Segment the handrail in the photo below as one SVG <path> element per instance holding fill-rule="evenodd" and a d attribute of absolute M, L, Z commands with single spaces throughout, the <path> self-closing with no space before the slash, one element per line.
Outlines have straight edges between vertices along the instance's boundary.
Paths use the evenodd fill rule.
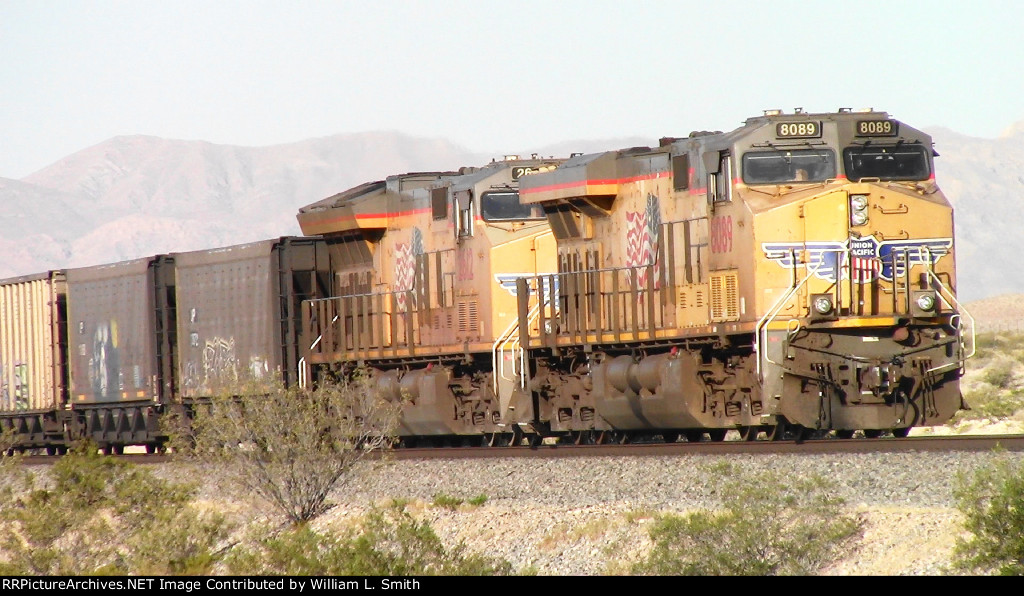
<path fill-rule="evenodd" d="M 976 353 L 976 323 L 974 318 L 956 298 L 951 289 L 943 283 L 929 266 L 928 271 L 929 278 L 933 280 L 938 284 L 939 292 L 939 296 L 947 305 L 957 309 L 957 313 L 951 316 L 950 321 L 951 325 L 955 319 L 957 324 L 953 327 L 962 331 L 961 325 L 964 315 L 969 320 L 970 342 L 970 353 L 966 355 L 955 364 L 958 367 L 962 366 L 965 361 L 973 357 Z M 925 374 L 935 372 L 950 367 L 952 364 L 946 364 L 928 370 Z M 943 291 L 948 294 L 949 299 L 954 303 L 951 306 L 942 295 Z"/>
<path fill-rule="evenodd" d="M 495 395 L 498 395 L 498 377 L 504 378 L 504 358 L 498 358 L 499 352 L 504 352 L 504 347 L 512 337 L 518 329 L 518 319 L 513 319 L 506 329 L 500 334 L 492 346 L 492 384 Z"/>
<path fill-rule="evenodd" d="M 321 333 L 311 345 L 309 350 L 311 351 L 321 342 L 323 335 L 322 331 Z M 330 324 L 332 325 L 338 321 L 340 315 L 335 315 Z"/>
<path fill-rule="evenodd" d="M 505 352 L 505 346 L 511 342 L 510 350 L 514 355 L 518 348 L 520 364 L 519 373 L 525 371 L 525 358 L 518 339 L 519 322 L 516 318 L 498 338 L 492 346 L 492 369 L 493 389 L 496 396 L 498 392 L 498 382 L 499 378 L 506 380 L 515 380 L 504 375 L 504 358 L 498 358 L 498 354 Z M 539 314 L 539 303 L 528 312 L 528 326 Z M 512 375 L 516 374 L 515 358 L 513 358 Z M 521 386 L 525 387 L 525 378 L 520 378 Z"/>
<path fill-rule="evenodd" d="M 767 341 L 767 326 L 774 320 L 785 304 L 809 280 L 811 276 L 815 275 L 825 262 L 824 253 L 829 252 L 841 252 L 837 251 L 824 251 L 816 266 L 798 283 L 791 287 L 790 291 L 781 297 L 766 313 L 758 322 L 755 328 L 756 335 L 755 350 L 757 354 L 756 365 L 756 372 L 759 380 L 763 383 L 761 358 L 772 364 L 779 364 L 769 359 L 764 345 Z"/>

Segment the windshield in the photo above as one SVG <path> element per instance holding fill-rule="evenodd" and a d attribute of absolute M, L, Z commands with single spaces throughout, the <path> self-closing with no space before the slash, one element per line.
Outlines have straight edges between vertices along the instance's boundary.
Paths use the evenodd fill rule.
<path fill-rule="evenodd" d="M 538 205 L 522 205 L 519 201 L 519 193 L 514 191 L 502 191 L 500 192 L 486 192 L 481 197 L 481 209 L 484 220 L 489 221 L 518 220 L 537 220 L 546 218 L 543 209 Z"/>
<path fill-rule="evenodd" d="M 836 177 L 837 170 L 835 152 L 830 149 L 808 149 L 804 150 L 780 150 L 749 152 L 742 156 L 743 181 L 748 184 L 774 184 L 796 182 L 819 182 Z"/>
<path fill-rule="evenodd" d="M 930 171 L 926 148 L 920 145 L 901 146 L 897 144 L 885 146 L 866 145 L 861 147 L 849 147 L 843 150 L 844 163 L 847 176 L 852 181 L 868 178 L 877 178 L 881 180 L 922 180 L 930 178 Z"/>

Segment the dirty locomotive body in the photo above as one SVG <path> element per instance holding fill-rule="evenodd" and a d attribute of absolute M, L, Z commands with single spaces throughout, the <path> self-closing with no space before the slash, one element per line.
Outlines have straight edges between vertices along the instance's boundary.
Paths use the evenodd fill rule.
<path fill-rule="evenodd" d="M 386 396 L 405 403 L 403 438 L 483 436 L 489 444 L 560 435 L 584 443 L 652 437 L 720 440 L 733 428 L 745 438 L 806 436 L 815 431 L 905 436 L 912 426 L 942 424 L 963 406 L 958 382 L 964 360 L 973 350 L 973 323 L 956 300 L 952 207 L 935 184 L 931 137 L 877 111 L 844 111 L 822 114 L 769 112 L 728 133 L 692 133 L 687 139 L 664 138 L 656 149 L 644 147 L 551 160 L 502 161 L 472 172 L 400 176 L 357 188 L 304 208 L 298 216 L 304 233 L 324 236 L 332 252 L 337 297 L 305 303 L 304 324 L 315 376 L 366 364 L 378 377 Z"/>
<path fill-rule="evenodd" d="M 731 132 L 662 139 L 659 146 L 549 159 L 509 156 L 480 168 L 398 175 L 367 183 L 304 207 L 297 216 L 305 237 L 286 238 L 0 281 L 0 426 L 14 431 L 19 447 L 58 451 L 84 437 L 115 453 L 127 445 L 162 446 L 160 415 L 203 399 L 241 375 L 306 385 L 363 369 L 373 375 L 384 397 L 403 404 L 400 436 L 405 444 L 517 444 L 553 436 L 577 442 L 626 441 L 650 437 L 722 440 L 731 428 L 747 439 L 807 435 L 815 431 L 905 436 L 911 427 L 944 423 L 963 405 L 958 383 L 964 361 L 973 351 L 973 322 L 956 300 L 952 207 L 935 185 L 931 137 L 877 111 L 818 114 L 767 112 Z"/>

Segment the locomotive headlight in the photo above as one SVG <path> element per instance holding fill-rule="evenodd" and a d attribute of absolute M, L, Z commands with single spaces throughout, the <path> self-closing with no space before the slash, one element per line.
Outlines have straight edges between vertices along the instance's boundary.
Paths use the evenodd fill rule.
<path fill-rule="evenodd" d="M 816 312 L 821 315 L 828 315 L 833 309 L 833 304 L 830 296 L 818 296 L 813 299 L 813 307 Z"/>
<path fill-rule="evenodd" d="M 860 226 L 866 224 L 868 220 L 868 199 L 866 195 L 850 195 L 850 220 L 851 226 Z"/>
<path fill-rule="evenodd" d="M 911 309 L 911 314 L 916 317 L 930 317 L 935 315 L 939 307 L 937 294 L 932 290 L 913 291 Z"/>

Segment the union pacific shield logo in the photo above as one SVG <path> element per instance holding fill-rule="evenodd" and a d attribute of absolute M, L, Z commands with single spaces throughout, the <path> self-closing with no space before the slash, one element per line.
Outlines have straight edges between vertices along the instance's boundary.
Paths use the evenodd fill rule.
<path fill-rule="evenodd" d="M 894 276 L 903 276 L 910 267 L 927 264 L 933 265 L 950 252 L 953 242 L 951 238 L 892 240 L 879 240 L 872 236 L 855 238 L 851 237 L 845 241 L 772 242 L 762 243 L 762 249 L 767 259 L 772 260 L 787 269 L 803 268 L 823 280 L 834 282 L 838 279 L 849 279 L 858 284 L 868 283 L 878 279 L 892 281 Z"/>

